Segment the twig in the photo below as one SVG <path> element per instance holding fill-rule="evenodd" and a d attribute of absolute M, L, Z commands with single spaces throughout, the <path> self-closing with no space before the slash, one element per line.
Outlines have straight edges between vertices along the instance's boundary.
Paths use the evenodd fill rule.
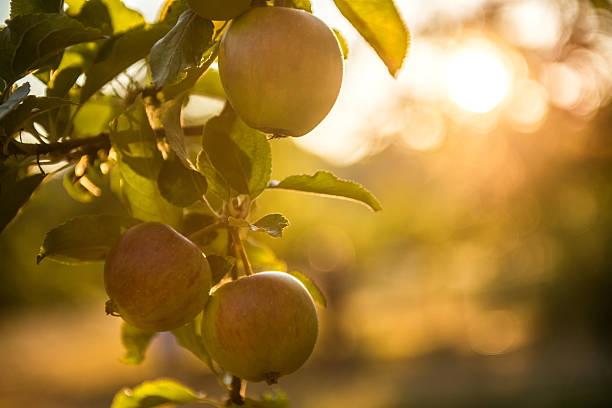
<path fill-rule="evenodd" d="M 230 232 L 235 245 L 239 252 L 241 257 L 246 275 L 249 276 L 253 274 L 253 270 L 249 260 L 245 249 L 239 234 L 238 230 L 235 228 L 230 228 Z"/>
<path fill-rule="evenodd" d="M 244 400 L 242 396 L 242 390 L 243 382 L 239 377 L 233 376 L 232 379 L 230 391 L 230 401 L 237 405 L 244 405 Z"/>

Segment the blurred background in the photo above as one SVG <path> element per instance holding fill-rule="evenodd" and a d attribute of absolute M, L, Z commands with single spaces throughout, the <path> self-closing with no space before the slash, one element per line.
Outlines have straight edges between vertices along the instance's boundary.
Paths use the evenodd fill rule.
<path fill-rule="evenodd" d="M 335 9 L 332 0 L 313 0 L 314 13 L 342 32 L 350 45 L 343 90 L 332 112 L 316 130 L 301 139 L 273 141 L 273 178 L 325 169 L 362 183 L 382 201 L 384 211 L 374 214 L 358 204 L 282 191 L 265 192 L 260 200 L 259 214 L 273 208 L 292 220 L 283 240 L 266 240 L 292 268 L 302 271 L 319 283 L 327 297 L 329 307 L 320 310 L 322 329 L 315 353 L 303 369 L 281 380 L 279 387 L 290 395 L 294 407 L 571 407 L 612 406 L 612 80 L 612 14 L 607 0 L 395 0 L 412 33 L 412 46 L 397 80 L 393 80 L 375 54 Z M 46 232 L 72 216 L 120 208 L 109 189 L 89 205 L 75 202 L 63 190 L 61 176 L 47 182 L 0 237 L 0 407 L 107 407 L 117 389 L 161 376 L 173 377 L 218 397 L 220 389 L 206 368 L 164 334 L 156 338 L 142 367 L 121 365 L 120 320 L 105 316 L 101 264 L 72 267 L 46 262 L 36 267 L 35 257 Z M 192 98 L 188 110 L 190 121 L 202 121 L 220 109 L 222 102 Z M 161 0 L 125 0 L 153 22 Z M 270 388 L 261 384 L 249 384 L 248 392 L 255 395 Z M 1 18 L 8 17 L 8 0 L 1 1 Z"/>

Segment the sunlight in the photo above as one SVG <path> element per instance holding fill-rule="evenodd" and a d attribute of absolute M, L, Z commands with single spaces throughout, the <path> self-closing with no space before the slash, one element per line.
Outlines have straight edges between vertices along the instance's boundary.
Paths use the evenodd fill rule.
<path fill-rule="evenodd" d="M 489 112 L 502 102 L 510 89 L 510 75 L 501 58 L 491 46 L 484 44 L 475 44 L 460 48 L 452 58 L 448 66 L 447 77 L 447 85 L 450 96 L 454 102 L 465 110 L 477 113 Z"/>

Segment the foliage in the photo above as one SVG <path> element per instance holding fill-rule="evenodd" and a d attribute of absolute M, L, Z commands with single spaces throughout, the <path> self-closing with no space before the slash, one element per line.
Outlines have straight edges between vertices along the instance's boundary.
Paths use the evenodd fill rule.
<path fill-rule="evenodd" d="M 225 96 L 217 71 L 209 67 L 216 61 L 220 39 L 227 26 L 200 17 L 181 2 L 168 2 L 160 20 L 152 24 L 118 0 L 69 0 L 65 1 L 12 0 L 10 18 L 0 33 L 0 232 L 19 212 L 42 182 L 57 175 L 62 177 L 67 194 L 81 202 L 93 202 L 107 183 L 122 202 L 128 215 L 100 214 L 72 218 L 47 233 L 37 258 L 66 263 L 101 262 L 125 231 L 140 222 L 161 221 L 184 232 L 189 224 L 190 237 L 208 257 L 214 284 L 262 270 L 286 270 L 286 265 L 269 249 L 246 234 L 263 232 L 279 239 L 290 221 L 280 213 L 268 214 L 255 221 L 249 220 L 256 198 L 269 189 L 288 189 L 356 200 L 377 211 L 382 208 L 374 196 L 359 184 L 340 179 L 328 172 L 290 176 L 279 182 L 271 181 L 271 136 L 246 125 L 227 102 L 222 112 L 202 126 L 185 127 L 182 122 L 182 109 L 192 94 L 224 100 Z M 408 46 L 409 34 L 391 0 L 349 2 L 336 0 L 336 6 L 380 55 L 392 75 L 397 75 Z M 157 380 L 117 394 L 111 406 L 115 408 L 146 407 L 192 403 L 219 404 L 171 380 Z M 201 341 L 200 314 L 190 323 L 172 331 L 179 344 L 207 364 L 216 375 L 222 375 Z M 123 361 L 127 364 L 140 364 L 153 335 L 125 324 L 120 335 L 126 351 Z M 256 407 L 288 407 L 285 394 L 268 395 L 259 400 L 241 397 L 239 384 L 230 390 L 230 403 Z M 300 272 L 289 272 L 303 283 L 317 303 L 325 307 L 326 300 L 317 285 Z M 30 96 L 29 74 L 33 74 L 47 85 L 45 96 Z M 277 0 L 275 6 L 292 7 L 311 12 L 310 1 Z M 349 50 L 339 31 L 335 31 L 346 59 Z M 190 136 L 200 136 L 201 142 L 193 143 Z M 28 141 L 23 142 L 22 133 L 28 133 Z"/>

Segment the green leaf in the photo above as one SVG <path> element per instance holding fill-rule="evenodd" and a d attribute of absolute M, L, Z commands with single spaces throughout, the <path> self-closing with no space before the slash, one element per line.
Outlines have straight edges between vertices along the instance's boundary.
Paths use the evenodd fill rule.
<path fill-rule="evenodd" d="M 128 31 L 144 24 L 146 19 L 137 11 L 127 7 L 122 0 L 102 0 L 110 14 L 113 30 L 115 34 Z"/>
<path fill-rule="evenodd" d="M 251 265 L 259 271 L 266 271 L 270 270 L 277 271 L 286 271 L 287 267 L 284 261 L 277 258 L 274 252 L 266 245 L 257 241 L 250 237 L 243 241 Z"/>
<path fill-rule="evenodd" d="M 199 95 L 224 100 L 226 99 L 226 96 L 223 87 L 221 83 L 219 74 L 218 70 L 210 68 L 200 78 L 190 91 L 190 94 Z"/>
<path fill-rule="evenodd" d="M 198 65 L 202 57 L 203 52 L 208 48 L 215 28 L 211 22 L 200 17 L 191 10 L 186 10 L 180 16 L 176 24 L 166 35 L 155 43 L 150 52 L 150 63 L 154 85 L 161 86 L 173 79 L 185 68 Z"/>
<path fill-rule="evenodd" d="M 78 66 L 68 66 L 54 73 L 50 81 L 46 90 L 46 96 L 64 98 L 66 97 L 78 78 L 82 73 L 82 68 Z"/>
<path fill-rule="evenodd" d="M 236 258 L 229 256 L 223 256 L 211 254 L 206 256 L 212 272 L 212 286 L 218 284 L 220 280 L 230 272 L 232 268 L 236 265 Z"/>
<path fill-rule="evenodd" d="M 270 188 L 288 189 L 311 193 L 334 196 L 358 201 L 368 206 L 375 211 L 380 211 L 382 208 L 377 199 L 366 189 L 361 185 L 355 182 L 340 179 L 331 173 L 326 171 L 318 171 L 313 175 L 296 175 L 288 177 L 280 182 L 274 180 L 270 184 Z"/>
<path fill-rule="evenodd" d="M 271 170 L 271 152 L 269 142 L 264 134 L 249 127 L 240 120 L 227 103 L 225 108 L 220 115 L 208 121 L 204 129 L 203 146 L 206 151 L 211 162 L 231 187 L 240 193 L 248 194 L 253 198 L 257 197 L 266 187 L 269 181 Z"/>
<path fill-rule="evenodd" d="M 80 100 L 82 104 L 103 86 L 129 67 L 131 65 L 147 56 L 153 44 L 167 32 L 168 28 L 165 24 L 139 26 L 121 34 L 115 35 L 104 43 L 99 50 L 96 62 L 85 71 L 86 80 L 81 92 Z"/>
<path fill-rule="evenodd" d="M 160 115 L 168 143 L 172 149 L 183 163 L 188 166 L 191 166 L 188 156 L 188 152 L 185 145 L 183 128 L 181 119 L 183 102 L 185 98 L 185 94 L 172 100 L 163 103 L 161 107 L 157 112 L 152 112 L 155 116 Z"/>
<path fill-rule="evenodd" d="M 106 35 L 112 35 L 113 33 L 112 20 L 108 9 L 102 0 L 88 0 L 83 6 L 78 14 L 73 16 L 76 19 L 86 26 L 96 28 Z"/>
<path fill-rule="evenodd" d="M 30 90 L 30 83 L 26 82 L 14 91 L 6 101 L 0 107 L 0 120 L 10 112 L 13 111 L 16 106 L 29 94 Z"/>
<path fill-rule="evenodd" d="M 319 287 L 312 280 L 302 273 L 298 271 L 290 271 L 286 272 L 299 280 L 306 288 L 316 303 L 323 307 L 327 307 L 327 302 L 325 297 Z"/>
<path fill-rule="evenodd" d="M 349 51 L 348 44 L 346 40 L 340 31 L 336 29 L 332 29 L 340 45 L 344 59 L 348 59 Z"/>
<path fill-rule="evenodd" d="M 208 365 L 209 368 L 214 371 L 214 367 L 211 358 L 206 349 L 201 337 L 201 331 L 202 313 L 200 313 L 190 323 L 172 331 L 172 333 L 180 346 L 190 351 L 199 359 Z"/>
<path fill-rule="evenodd" d="M 98 94 L 88 100 L 80 106 L 74 117 L 73 123 L 74 129 L 79 137 L 97 135 L 103 132 L 108 132 L 110 128 L 109 124 L 112 120 L 123 108 L 119 99 L 113 96 Z"/>
<path fill-rule="evenodd" d="M 171 404 L 185 404 L 202 400 L 193 390 L 175 381 L 167 379 L 154 380 L 156 381 L 145 382 L 138 386 L 132 389 L 125 388 L 116 394 L 110 408 L 151 408 Z"/>
<path fill-rule="evenodd" d="M 218 52 L 218 43 L 214 43 L 203 55 L 203 62 L 199 66 L 187 68 L 183 77 L 175 82 L 167 84 L 161 89 L 164 96 L 165 100 L 169 100 L 174 99 L 190 90 L 197 82 L 215 60 Z"/>
<path fill-rule="evenodd" d="M 58 262 L 70 264 L 85 262 L 103 261 L 112 247 L 126 230 L 139 223 L 134 219 L 129 217 L 112 215 L 88 215 L 73 218 L 48 232 L 37 256 L 37 264 L 45 258 Z"/>
<path fill-rule="evenodd" d="M 99 30 L 85 26 L 75 19 L 59 14 L 33 14 L 19 17 L 10 21 L 9 28 L 15 24 L 30 24 L 31 28 L 25 33 L 12 61 L 12 69 L 19 77 L 45 65 L 44 62 L 70 45 L 96 40 L 102 38 L 102 34 Z"/>
<path fill-rule="evenodd" d="M 10 0 L 10 18 L 13 19 L 18 16 L 22 15 L 40 13 L 59 13 L 64 0 Z"/>
<path fill-rule="evenodd" d="M 206 192 L 207 185 L 206 180 L 200 173 L 187 167 L 173 155 L 172 157 L 162 163 L 158 179 L 159 190 L 163 197 L 171 203 L 180 207 L 186 207 L 201 199 Z"/>
<path fill-rule="evenodd" d="M 243 406 L 241 407 L 248 408 L 290 408 L 290 402 L 286 394 L 279 392 L 274 393 L 267 393 L 263 395 L 261 400 L 256 400 L 252 398 L 246 398 Z M 229 407 L 236 408 L 240 408 L 233 404 Z"/>
<path fill-rule="evenodd" d="M 312 13 L 312 9 L 311 2 L 310 0 L 276 0 L 275 2 L 275 6 L 282 7 L 294 8 L 303 10 Z"/>
<path fill-rule="evenodd" d="M 8 21 L 6 26 L 0 33 L 0 76 L 6 83 L 12 83 L 19 78 L 43 66 L 56 61 L 55 56 L 71 45 L 95 40 L 101 38 L 102 34 L 99 30 L 86 27 L 78 21 L 67 16 L 56 14 L 30 14 L 18 16 Z"/>
<path fill-rule="evenodd" d="M 263 217 L 250 226 L 253 231 L 262 231 L 267 233 L 273 237 L 278 238 L 282 237 L 283 229 L 290 225 L 289 220 L 281 214 L 276 213 L 274 214 L 269 214 Z"/>
<path fill-rule="evenodd" d="M 197 167 L 199 172 L 206 178 L 208 186 L 208 191 L 213 194 L 218 198 L 222 200 L 228 200 L 230 195 L 229 188 L 226 182 L 218 171 L 214 167 L 205 150 L 201 150 L 197 157 Z"/>
<path fill-rule="evenodd" d="M 121 360 L 121 362 L 127 365 L 138 365 L 144 361 L 145 357 L 146 351 L 152 339 L 156 333 L 144 331 L 132 326 L 123 321 L 121 329 L 121 341 L 125 349 L 125 353 Z"/>
<path fill-rule="evenodd" d="M 405 58 L 410 42 L 410 34 L 392 0 L 333 0 L 341 12 L 373 48 L 387 67 L 391 75 L 396 76 Z"/>
<path fill-rule="evenodd" d="M 23 177 L 19 177 L 17 168 L 5 166 L 0 162 L 0 233 L 18 213 L 22 206 L 26 203 L 43 180 L 45 176 L 42 174 L 35 174 Z"/>
<path fill-rule="evenodd" d="M 182 214 L 182 209 L 171 204 L 160 195 L 157 181 L 162 162 L 162 157 L 157 147 L 157 141 L 153 132 L 149 126 L 143 106 L 139 104 L 134 112 L 130 111 L 126 112 L 115 120 L 111 133 L 111 142 L 117 153 L 119 168 L 121 175 L 121 190 L 131 212 L 132 216 L 143 221 L 155 221 L 164 222 L 173 226 L 179 226 Z"/>
<path fill-rule="evenodd" d="M 29 95 L 22 101 L 23 102 L 10 112 L 7 113 L 1 122 L 7 135 L 11 135 L 19 131 L 24 125 L 28 121 L 45 112 L 64 106 L 74 104 L 69 100 L 60 98 L 48 97 L 38 97 Z"/>

